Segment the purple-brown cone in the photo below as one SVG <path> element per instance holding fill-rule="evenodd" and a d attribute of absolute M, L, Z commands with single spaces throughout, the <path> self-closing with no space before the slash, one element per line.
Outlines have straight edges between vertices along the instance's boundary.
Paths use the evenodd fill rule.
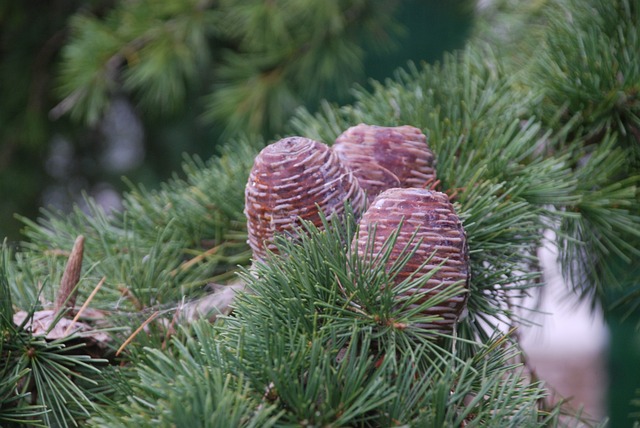
<path fill-rule="evenodd" d="M 353 243 L 357 248 L 359 256 L 367 258 L 379 254 L 385 241 L 402 225 L 388 261 L 388 266 L 395 262 L 411 241 L 410 251 L 414 245 L 418 246 L 412 256 L 394 280 L 397 285 L 413 273 L 418 278 L 439 267 L 430 279 L 419 288 L 410 290 L 409 294 L 414 295 L 418 293 L 424 297 L 419 300 L 419 304 L 456 283 L 468 288 L 470 272 L 465 234 L 461 222 L 448 198 L 444 193 L 419 188 L 393 188 L 385 191 L 376 197 L 360 221 L 360 229 L 358 240 Z M 441 319 L 420 327 L 450 334 L 466 303 L 466 293 L 455 296 L 427 310 L 425 315 L 438 315 Z M 375 232 L 375 236 L 372 242 L 373 248 L 367 248 L 367 242 L 371 239 L 369 235 Z M 424 264 L 430 256 L 430 261 Z"/>
<path fill-rule="evenodd" d="M 275 233 L 296 235 L 296 229 L 302 225 L 301 219 L 309 221 L 319 228 L 322 224 L 320 215 L 321 211 L 328 219 L 344 212 L 344 202 L 349 200 L 355 212 L 362 212 L 366 202 L 364 193 L 351 171 L 340 162 L 335 154 L 324 144 L 304 137 L 289 137 L 280 140 L 264 148 L 255 159 L 245 191 L 245 211 L 248 229 L 248 241 L 253 251 L 254 260 L 264 259 L 267 250 L 276 251 L 273 241 Z"/>
<path fill-rule="evenodd" d="M 400 187 L 404 188 L 415 187 L 424 187 L 431 180 L 435 180 L 434 155 L 427 143 L 426 136 L 417 128 L 407 125 L 395 127 L 386 127 L 363 124 L 359 124 L 348 129 L 337 138 L 332 148 L 342 162 L 353 171 L 358 180 L 360 185 L 366 192 L 369 201 L 373 200 L 377 195 L 386 189 Z"/>

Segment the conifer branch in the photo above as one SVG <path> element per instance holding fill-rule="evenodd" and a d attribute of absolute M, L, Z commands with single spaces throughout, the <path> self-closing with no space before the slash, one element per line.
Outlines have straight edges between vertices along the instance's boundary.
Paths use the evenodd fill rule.
<path fill-rule="evenodd" d="M 441 266 L 424 276 L 393 282 L 411 252 L 410 248 L 390 266 L 388 249 L 370 260 L 352 251 L 351 244 L 358 233 L 353 215 L 318 228 L 307 224 L 295 243 L 279 236 L 278 254 L 252 266 L 242 201 L 248 173 L 262 140 L 243 138 L 226 146 L 221 156 L 205 162 L 197 158 L 185 158 L 182 178 L 174 178 L 153 191 L 134 185 L 124 197 L 125 211 L 110 217 L 88 198 L 88 211 L 77 209 L 68 215 L 44 210 L 39 221 L 25 220 L 25 242 L 15 254 L 3 246 L 0 270 L 3 314 L 0 377 L 0 418 L 30 416 L 45 424 L 69 425 L 86 419 L 91 426 L 195 425 L 212 418 L 237 426 L 330 425 L 353 426 L 547 426 L 561 423 L 561 406 L 542 405 L 550 393 L 522 365 L 516 334 L 500 332 L 505 324 L 512 328 L 528 322 L 521 300 L 542 287 L 537 250 L 546 243 L 543 231 L 555 228 L 563 269 L 578 293 L 604 303 L 616 285 L 621 289 L 612 306 L 627 313 L 638 306 L 638 290 L 622 272 L 638 260 L 640 220 L 637 157 L 637 37 L 629 23 L 638 24 L 638 10 L 629 0 L 603 3 L 568 1 L 547 6 L 520 41 L 524 53 L 505 60 L 505 46 L 488 47 L 476 39 L 460 52 L 445 55 L 439 64 L 407 67 L 386 83 L 372 83 L 373 91 L 357 88 L 355 104 L 342 107 L 323 102 L 319 113 L 300 111 L 289 123 L 293 132 L 331 144 L 344 129 L 360 122 L 391 126 L 409 123 L 424 132 L 437 159 L 437 176 L 429 185 L 450 193 L 466 232 L 472 273 L 468 289 L 453 286 L 424 300 L 407 292 L 435 276 Z M 289 74 L 319 64 L 306 55 L 316 48 L 315 41 L 339 40 L 346 28 L 303 28 L 298 36 L 270 2 L 254 2 L 228 16 L 237 49 L 253 55 L 226 57 L 230 82 L 231 110 L 246 103 L 255 123 L 263 123 L 269 114 L 287 116 L 287 104 L 303 91 L 287 80 Z M 113 13 L 132 20 L 125 22 L 80 21 L 90 38 L 72 41 L 66 54 L 96 41 L 106 54 L 89 68 L 65 71 L 82 77 L 66 90 L 86 87 L 87 104 L 76 104 L 86 118 L 99 113 L 109 89 L 92 75 L 109 61 L 127 64 L 123 87 L 141 93 L 169 87 L 164 101 L 178 97 L 197 66 L 195 60 L 206 24 L 198 21 L 203 5 L 187 2 L 179 9 L 199 22 L 193 39 L 177 33 L 186 50 L 186 62 L 159 78 L 152 57 L 142 58 L 144 51 L 168 35 L 145 32 L 134 16 L 150 5 L 138 1 Z M 65 272 L 63 292 L 50 280 L 65 268 L 57 249 L 69 248 L 81 233 L 85 238 L 86 279 L 105 278 L 86 300 L 114 330 L 124 332 L 120 366 L 107 366 L 82 354 L 77 319 L 57 339 L 29 331 L 42 302 L 55 300 L 58 309 L 84 295 Z M 437 334 L 424 327 L 439 316 L 425 311 L 468 291 L 466 312 L 452 334 Z M 232 85 L 255 77 L 262 79 L 252 100 Z M 330 3 L 314 2 L 314 13 L 336 17 Z M 173 17 L 170 5 L 152 13 L 164 24 Z M 145 40 L 145 46 L 129 54 L 119 50 L 133 40 Z M 63 313 L 49 317 L 47 326 L 67 326 Z M 358 56 L 348 42 L 330 49 L 343 49 L 344 59 Z M 311 37 L 303 48 L 290 47 L 297 37 Z M 275 100 L 274 109 L 263 109 L 268 99 Z M 540 55 L 525 55 L 536 45 Z M 148 33 L 159 39 L 137 39 Z M 249 24 L 261 30 L 247 33 Z M 239 272 L 240 282 L 228 281 Z M 14 307 L 30 309 L 13 314 Z"/>

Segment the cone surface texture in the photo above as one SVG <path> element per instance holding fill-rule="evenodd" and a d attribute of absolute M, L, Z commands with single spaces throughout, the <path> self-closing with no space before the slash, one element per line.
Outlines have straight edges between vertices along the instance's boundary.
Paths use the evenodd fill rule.
<path fill-rule="evenodd" d="M 470 274 L 465 234 L 460 220 L 446 194 L 431 190 L 415 188 L 397 188 L 387 190 L 377 196 L 360 220 L 360 232 L 354 243 L 359 256 L 369 260 L 376 260 L 376 256 L 384 250 L 384 243 L 400 227 L 396 240 L 386 267 L 390 266 L 403 254 L 416 250 L 394 279 L 394 284 L 398 284 L 414 273 L 414 278 L 421 277 L 435 269 L 439 269 L 422 286 L 407 290 L 408 294 L 414 295 L 418 293 L 422 296 L 416 305 L 455 284 L 460 284 L 467 289 Z M 428 308 L 424 315 L 437 315 L 442 319 L 420 326 L 428 329 L 432 329 L 449 335 L 466 304 L 466 292 L 454 296 L 437 305 Z"/>
<path fill-rule="evenodd" d="M 344 212 L 344 204 L 348 200 L 356 213 L 365 209 L 365 195 L 352 172 L 340 162 L 335 154 L 324 144 L 304 137 L 289 137 L 280 140 L 264 148 L 255 159 L 245 190 L 245 213 L 247 217 L 248 239 L 255 260 L 265 259 L 267 249 L 277 251 L 272 239 L 277 234 L 288 234 L 295 238 L 303 220 L 309 221 L 318 227 L 322 226 L 320 211 L 329 219 Z"/>
<path fill-rule="evenodd" d="M 394 127 L 386 127 L 363 124 L 359 124 L 348 129 L 337 138 L 332 148 L 342 162 L 353 171 L 370 201 L 383 191 L 392 188 L 425 187 L 431 180 L 435 180 L 434 154 L 428 146 L 426 137 L 419 129 L 409 125 Z"/>

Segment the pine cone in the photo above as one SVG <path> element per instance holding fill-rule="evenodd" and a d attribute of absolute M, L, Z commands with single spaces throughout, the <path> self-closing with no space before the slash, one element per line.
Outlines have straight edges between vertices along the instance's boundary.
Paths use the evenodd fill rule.
<path fill-rule="evenodd" d="M 415 272 L 414 278 L 418 278 L 439 267 L 432 277 L 420 288 L 411 290 L 408 295 L 419 293 L 424 296 L 417 304 L 422 302 L 453 285 L 462 282 L 468 289 L 469 273 L 468 253 L 465 235 L 461 222 L 448 198 L 444 193 L 424 189 L 412 188 L 408 189 L 396 188 L 384 191 L 373 202 L 360 220 L 360 230 L 358 238 L 352 245 L 357 245 L 358 255 L 367 259 L 372 256 L 374 260 L 382 249 L 385 241 L 402 225 L 386 266 L 393 264 L 405 249 L 412 250 L 418 246 L 410 259 L 394 279 L 396 285 Z M 439 315 L 442 319 L 419 327 L 450 334 L 466 303 L 466 293 L 451 298 L 437 306 L 430 307 L 424 315 Z M 366 248 L 371 235 L 376 227 L 372 244 L 374 248 Z M 420 267 L 430 257 L 432 257 L 428 263 Z M 414 241 L 409 242 L 415 232 Z"/>
<path fill-rule="evenodd" d="M 363 212 L 366 200 L 364 193 L 350 170 L 340 163 L 337 157 L 325 144 L 302 137 L 287 137 L 264 148 L 255 159 L 245 191 L 245 213 L 247 220 L 249 242 L 256 260 L 264 259 L 267 250 L 276 251 L 273 241 L 275 233 L 286 233 L 295 237 L 301 223 L 300 219 L 309 221 L 318 227 L 322 225 L 320 211 L 329 219 L 344 212 L 344 202 L 349 200 L 355 212 Z"/>
<path fill-rule="evenodd" d="M 427 144 L 426 137 L 419 129 L 408 125 L 396 127 L 384 127 L 372 125 L 360 124 L 348 129 L 337 138 L 333 146 L 334 151 L 342 162 L 353 171 L 358 180 L 360 185 L 367 193 L 368 200 L 372 201 L 378 194 L 387 189 L 398 187 L 424 187 L 431 180 L 435 180 L 434 155 Z"/>

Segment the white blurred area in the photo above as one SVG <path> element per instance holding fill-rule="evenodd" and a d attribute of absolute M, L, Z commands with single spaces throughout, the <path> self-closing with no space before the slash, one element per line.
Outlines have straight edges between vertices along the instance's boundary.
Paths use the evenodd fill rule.
<path fill-rule="evenodd" d="M 528 364 L 538 378 L 545 381 L 546 386 L 555 392 L 554 400 L 568 399 L 570 407 L 577 410 L 582 408 L 585 416 L 601 420 L 606 416 L 606 390 L 608 385 L 606 361 L 606 352 L 608 341 L 608 332 L 600 310 L 592 310 L 589 301 L 580 301 L 563 280 L 557 264 L 555 249 L 550 245 L 538 251 L 543 269 L 545 285 L 538 308 L 541 313 L 527 316 L 538 325 L 520 327 L 521 342 L 528 359 Z M 553 239 L 552 233 L 548 238 Z"/>

